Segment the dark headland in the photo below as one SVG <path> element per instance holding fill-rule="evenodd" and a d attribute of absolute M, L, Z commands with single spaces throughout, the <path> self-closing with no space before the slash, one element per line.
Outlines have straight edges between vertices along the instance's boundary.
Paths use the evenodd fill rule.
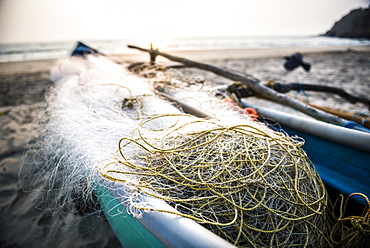
<path fill-rule="evenodd" d="M 334 24 L 332 28 L 323 35 L 325 36 L 345 38 L 357 38 L 370 39 L 370 4 L 367 8 L 363 8 L 355 9 L 351 11 Z"/>

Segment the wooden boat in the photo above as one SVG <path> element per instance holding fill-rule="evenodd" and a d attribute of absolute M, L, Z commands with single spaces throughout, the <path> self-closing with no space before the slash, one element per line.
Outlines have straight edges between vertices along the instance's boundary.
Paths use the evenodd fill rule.
<path fill-rule="evenodd" d="M 357 191 L 370 196 L 370 134 L 317 121 L 305 119 L 284 113 L 256 107 L 257 112 L 274 123 L 278 123 L 283 130 L 292 136 L 296 135 L 305 139 L 304 149 L 316 167 L 320 175 L 325 183 L 346 196 Z M 111 215 L 108 220 L 121 243 L 125 247 L 228 247 L 232 245 L 193 221 L 189 219 L 162 212 L 144 212 L 142 217 L 138 219 L 130 215 L 125 214 L 125 207 L 118 199 L 127 192 L 122 185 L 111 181 L 110 185 L 102 185 L 96 193 L 99 197 L 105 212 Z M 72 56 L 83 56 L 100 52 L 89 48 L 80 41 Z M 145 201 L 162 209 L 175 210 L 163 201 L 149 197 L 145 197 Z M 362 198 L 356 198 L 359 204 L 366 205 Z M 114 206 L 115 214 L 110 211 Z M 276 124 L 270 126 L 276 129 Z"/>

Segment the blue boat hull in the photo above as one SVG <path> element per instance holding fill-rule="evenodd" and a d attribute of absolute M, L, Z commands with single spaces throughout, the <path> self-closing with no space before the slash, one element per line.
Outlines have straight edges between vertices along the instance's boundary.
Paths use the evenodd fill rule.
<path fill-rule="evenodd" d="M 321 177 L 324 183 L 346 196 L 350 195 L 352 193 L 362 193 L 366 195 L 370 195 L 370 153 L 363 151 L 327 140 L 299 131 L 286 127 L 282 128 L 290 135 L 296 135 L 305 139 L 305 143 L 303 148 L 312 162 L 313 162 Z M 363 205 L 367 202 L 361 197 L 354 196 L 354 199 Z"/>

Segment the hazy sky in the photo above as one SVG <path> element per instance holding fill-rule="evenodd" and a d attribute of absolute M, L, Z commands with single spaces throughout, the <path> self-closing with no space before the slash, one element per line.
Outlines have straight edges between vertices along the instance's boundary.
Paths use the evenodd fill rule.
<path fill-rule="evenodd" d="M 337 21 L 351 10 L 356 8 L 369 6 L 370 0 L 225 0 L 221 1 L 215 0 L 0 0 L 0 43 L 44 41 L 133 38 L 148 35 L 175 36 L 217 36 L 230 35 L 234 36 L 253 35 L 317 35 L 325 32 Z"/>

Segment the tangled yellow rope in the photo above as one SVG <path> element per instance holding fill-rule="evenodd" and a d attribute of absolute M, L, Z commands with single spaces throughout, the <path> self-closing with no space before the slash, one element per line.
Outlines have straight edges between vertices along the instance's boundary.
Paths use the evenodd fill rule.
<path fill-rule="evenodd" d="M 345 248 L 356 247 L 370 247 L 370 202 L 369 198 L 365 195 L 360 193 L 354 193 L 349 195 L 345 202 L 344 201 L 343 195 L 340 195 L 340 215 L 331 232 L 331 240 L 335 247 L 341 247 Z M 344 217 L 348 202 L 350 198 L 357 195 L 362 197 L 366 200 L 367 204 L 361 216 L 350 216 Z"/>
<path fill-rule="evenodd" d="M 267 129 L 251 125 L 237 125 L 225 126 L 215 121 L 195 119 L 185 115 L 162 115 L 143 121 L 131 138 L 122 138 L 119 145 L 116 161 L 102 167 L 99 172 L 108 179 L 125 183 L 135 178 L 136 189 L 130 200 L 132 206 L 137 209 L 146 210 L 164 211 L 136 203 L 136 199 L 141 193 L 165 200 L 180 212 L 173 213 L 193 219 L 204 225 L 215 233 L 238 246 L 250 246 L 254 247 L 269 246 L 279 247 L 296 246 L 322 247 L 327 244 L 328 230 L 326 217 L 327 193 L 319 176 L 305 153 L 300 147 L 300 143 L 279 133 L 272 132 Z M 176 119 L 170 127 L 152 128 L 160 126 L 164 119 Z"/>

